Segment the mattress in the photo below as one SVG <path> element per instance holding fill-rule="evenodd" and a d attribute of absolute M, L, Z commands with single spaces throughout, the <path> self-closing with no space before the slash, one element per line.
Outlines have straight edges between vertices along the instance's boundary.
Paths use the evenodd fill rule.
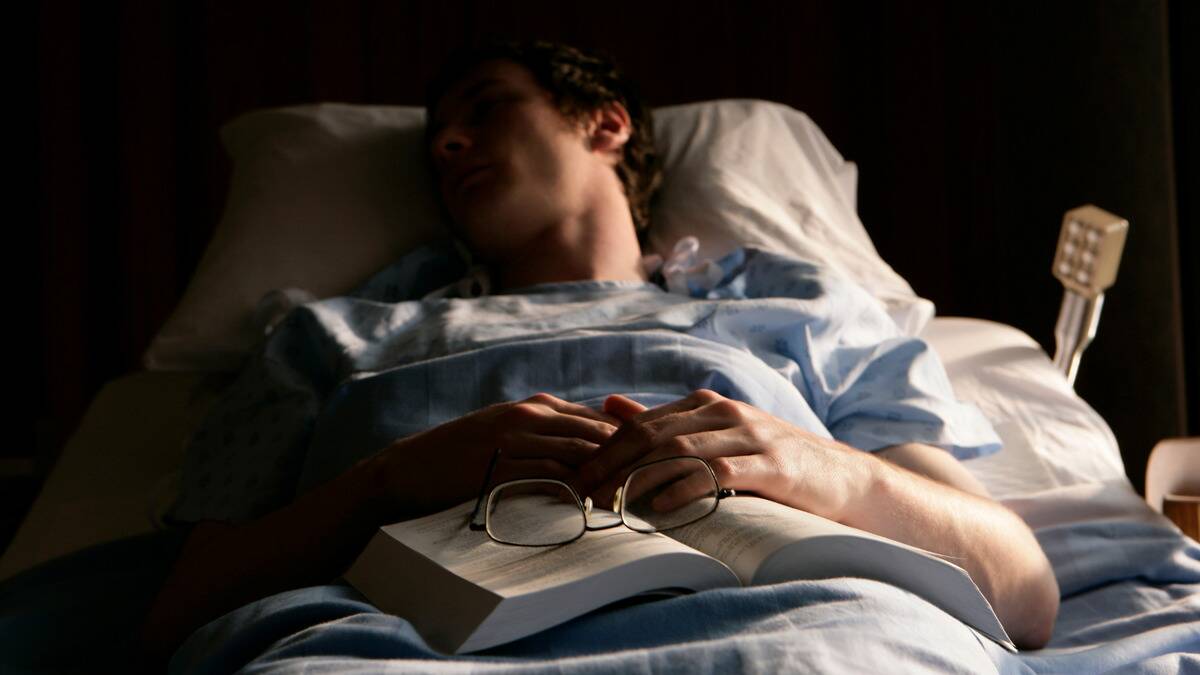
<path fill-rule="evenodd" d="M 38 564 L 97 544 L 152 531 L 161 526 L 158 519 L 173 493 L 172 479 L 183 458 L 187 440 L 229 381 L 229 376 L 196 373 L 135 372 L 110 381 L 97 393 L 79 426 L 67 442 L 58 461 L 0 561 L 0 581 Z"/>

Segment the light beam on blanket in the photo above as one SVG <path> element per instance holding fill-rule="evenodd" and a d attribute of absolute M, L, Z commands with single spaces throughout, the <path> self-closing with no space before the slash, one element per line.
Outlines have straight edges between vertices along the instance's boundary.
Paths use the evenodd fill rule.
<path fill-rule="evenodd" d="M 1073 387 L 1083 352 L 1095 336 L 1106 290 L 1115 282 L 1128 227 L 1128 221 L 1092 205 L 1084 205 L 1065 213 L 1052 271 L 1064 286 L 1064 296 L 1055 328 L 1056 348 L 1054 363 Z"/>

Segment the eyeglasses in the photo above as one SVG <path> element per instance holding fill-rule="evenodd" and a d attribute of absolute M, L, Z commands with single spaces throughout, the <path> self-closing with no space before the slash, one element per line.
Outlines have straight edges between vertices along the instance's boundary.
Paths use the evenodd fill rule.
<path fill-rule="evenodd" d="M 486 531 L 491 538 L 499 543 L 522 546 L 548 546 L 569 543 L 583 536 L 587 531 L 606 529 L 622 525 L 640 533 L 652 533 L 693 523 L 713 513 L 722 499 L 736 495 L 734 490 L 721 488 L 712 469 L 704 459 L 693 457 L 676 457 L 659 460 L 636 467 L 615 494 L 612 512 L 593 508 L 591 497 L 581 500 L 573 488 L 561 481 L 553 479 L 522 479 L 505 482 L 486 491 L 501 452 L 498 448 L 493 456 L 468 525 L 471 531 Z M 482 506 L 484 522 L 478 523 Z"/>

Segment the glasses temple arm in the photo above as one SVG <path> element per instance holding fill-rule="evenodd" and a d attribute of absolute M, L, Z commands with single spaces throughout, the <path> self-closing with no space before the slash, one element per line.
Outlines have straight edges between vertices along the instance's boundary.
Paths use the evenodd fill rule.
<path fill-rule="evenodd" d="M 486 529 L 486 524 L 477 524 L 476 521 L 486 496 L 486 490 L 491 478 L 501 452 L 501 448 L 496 448 L 488 467 L 474 508 L 468 522 L 469 529 L 473 531 L 480 531 Z"/>

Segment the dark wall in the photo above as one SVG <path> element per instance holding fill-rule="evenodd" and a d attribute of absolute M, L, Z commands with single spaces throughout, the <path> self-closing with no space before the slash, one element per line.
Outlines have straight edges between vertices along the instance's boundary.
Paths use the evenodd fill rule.
<path fill-rule="evenodd" d="M 1186 411 L 1190 435 L 1200 435 L 1200 45 L 1195 37 L 1200 34 L 1200 3 L 1183 0 L 1172 0 L 1168 4 L 1172 113 L 1174 137 L 1173 154 L 1176 182 L 1178 233 L 1185 361 L 1183 370 L 1186 383 Z"/>
<path fill-rule="evenodd" d="M 1200 431 L 1196 417 L 1197 322 L 1195 204 L 1195 88 L 1180 84 L 1186 69 L 1181 36 L 1195 26 L 1195 5 L 1161 0 L 1049 3 L 861 2 L 614 2 L 596 6 L 572 2 L 360 2 L 39 3 L 32 18 L 33 107 L 31 176 L 26 197 L 35 204 L 36 231 L 17 225 L 27 255 L 10 271 L 14 288 L 37 277 L 41 286 L 24 298 L 39 322 L 23 363 L 30 386 L 10 454 L 36 454 L 41 472 L 102 382 L 139 367 L 139 357 L 180 296 L 220 213 L 229 172 L 215 135 L 220 124 L 249 109 L 318 100 L 419 104 L 423 84 L 446 53 L 466 40 L 490 33 L 549 37 L 608 50 L 624 63 L 656 105 L 733 96 L 779 100 L 810 113 L 847 157 L 860 163 L 860 211 L 883 256 L 944 314 L 984 317 L 1018 326 L 1053 352 L 1052 329 L 1062 289 L 1048 273 L 1062 213 L 1091 201 L 1132 221 L 1124 265 L 1106 304 L 1099 337 L 1085 356 L 1077 390 L 1111 422 L 1125 452 L 1130 475 L 1139 488 L 1146 452 L 1164 436 Z M 1184 372 L 1188 368 L 1193 404 L 1186 404 Z"/>

